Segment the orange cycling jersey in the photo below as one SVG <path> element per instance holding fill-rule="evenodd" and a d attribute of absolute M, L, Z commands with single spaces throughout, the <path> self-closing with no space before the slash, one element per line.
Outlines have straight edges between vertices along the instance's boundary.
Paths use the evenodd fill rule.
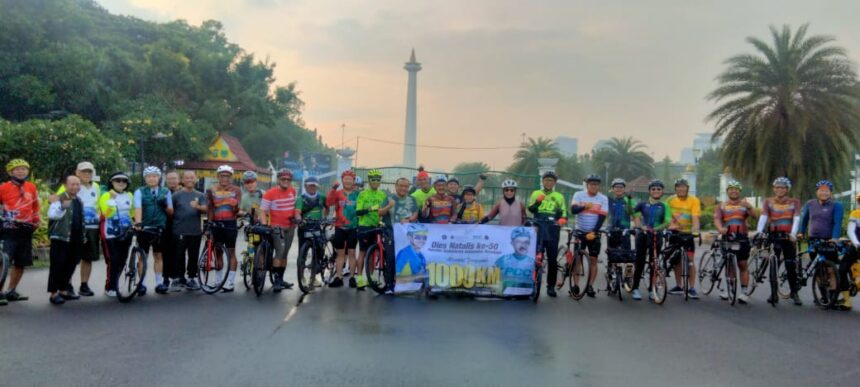
<path fill-rule="evenodd" d="M 26 223 L 37 225 L 40 221 L 39 202 L 35 184 L 26 181 L 21 184 L 17 184 L 12 181 L 8 181 L 0 185 L 0 209 L 2 209 L 2 220 Z"/>

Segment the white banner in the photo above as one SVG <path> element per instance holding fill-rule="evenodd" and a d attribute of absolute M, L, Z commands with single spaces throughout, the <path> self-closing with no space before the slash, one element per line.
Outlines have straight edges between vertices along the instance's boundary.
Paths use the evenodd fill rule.
<path fill-rule="evenodd" d="M 444 292 L 459 292 L 485 296 L 522 296 L 531 294 L 533 290 L 534 261 L 536 246 L 536 233 L 534 228 L 487 225 L 445 225 L 412 223 L 395 225 L 394 230 L 396 273 L 395 292 L 415 292 L 428 285 L 431 291 Z"/>

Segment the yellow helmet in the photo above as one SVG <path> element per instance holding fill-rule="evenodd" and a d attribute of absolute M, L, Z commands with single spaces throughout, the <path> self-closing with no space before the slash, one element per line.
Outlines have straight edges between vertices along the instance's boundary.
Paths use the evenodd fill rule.
<path fill-rule="evenodd" d="M 14 159 L 10 161 L 9 161 L 6 166 L 6 171 L 10 173 L 16 168 L 21 167 L 25 167 L 29 169 L 30 169 L 30 166 L 28 162 L 22 159 Z"/>

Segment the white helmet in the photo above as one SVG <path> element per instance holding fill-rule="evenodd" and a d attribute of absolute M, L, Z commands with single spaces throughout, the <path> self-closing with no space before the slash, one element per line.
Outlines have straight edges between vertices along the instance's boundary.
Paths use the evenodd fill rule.
<path fill-rule="evenodd" d="M 158 167 L 154 166 L 149 166 L 144 169 L 143 174 L 144 177 L 154 174 L 160 177 L 162 175 L 161 171 Z"/>
<path fill-rule="evenodd" d="M 501 183 L 501 187 L 504 188 L 517 188 L 518 185 L 516 181 L 511 179 L 506 179 Z"/>
<path fill-rule="evenodd" d="M 223 172 L 227 172 L 231 174 L 231 175 L 234 174 L 234 171 L 232 167 L 228 165 L 222 165 L 217 168 L 216 174 L 220 174 Z"/>
<path fill-rule="evenodd" d="M 626 181 L 622 178 L 616 178 L 612 180 L 610 187 L 614 187 L 613 188 L 617 185 L 621 185 L 626 188 Z"/>

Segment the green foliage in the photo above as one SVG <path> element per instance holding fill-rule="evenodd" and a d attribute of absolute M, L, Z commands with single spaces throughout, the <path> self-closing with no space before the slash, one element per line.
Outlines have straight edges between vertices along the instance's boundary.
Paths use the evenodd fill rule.
<path fill-rule="evenodd" d="M 611 138 L 607 147 L 598 150 L 593 153 L 591 157 L 591 169 L 590 173 L 595 173 L 602 176 L 608 172 L 608 176 L 604 176 L 609 180 L 619 177 L 629 181 L 641 176 L 649 177 L 654 175 L 654 160 L 646 153 L 647 147 L 638 140 L 631 137 L 617 138 Z"/>
<path fill-rule="evenodd" d="M 50 181 L 57 181 L 67 174 L 73 173 L 77 163 L 84 160 L 91 161 L 99 171 L 111 171 L 122 167 L 124 163 L 119 150 L 120 144 L 105 136 L 90 122 L 75 115 L 57 121 L 39 120 L 31 120 L 18 123 L 13 123 L 0 119 L 0 164 L 4 165 L 11 158 L 23 158 L 30 163 L 33 177 Z"/>
<path fill-rule="evenodd" d="M 697 179 L 697 196 L 719 196 L 720 192 L 720 174 L 722 174 L 724 169 L 721 157 L 719 151 L 707 149 L 700 157 L 696 166 Z"/>
<path fill-rule="evenodd" d="M 830 44 L 835 39 L 825 36 L 807 36 L 808 25 L 803 25 L 792 33 L 790 26 L 785 26 L 780 30 L 771 26 L 772 45 L 753 37 L 746 39 L 757 51 L 753 54 L 743 54 L 732 57 L 725 61 L 727 68 L 716 78 L 720 85 L 707 97 L 720 105 L 707 117 L 716 123 L 715 137 L 725 137 L 722 158 L 735 176 L 751 181 L 759 190 L 765 190 L 776 176 L 789 176 L 800 189 L 802 196 L 810 196 L 814 182 L 822 178 L 831 178 L 843 174 L 850 166 L 851 156 L 860 145 L 860 94 L 854 63 L 848 58 L 845 49 Z"/>

